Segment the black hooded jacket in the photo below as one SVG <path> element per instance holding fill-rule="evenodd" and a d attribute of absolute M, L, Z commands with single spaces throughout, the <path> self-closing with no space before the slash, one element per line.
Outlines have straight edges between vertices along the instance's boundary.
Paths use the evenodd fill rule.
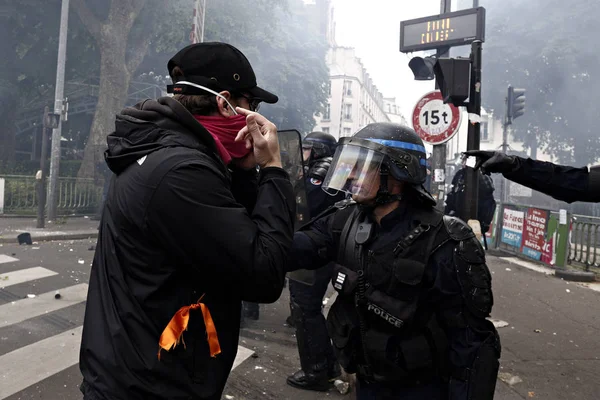
<path fill-rule="evenodd" d="M 80 366 L 84 379 L 82 390 L 90 399 L 115 400 L 202 399 L 220 399 L 237 351 L 241 301 L 275 302 L 283 289 L 286 256 L 292 244 L 295 209 L 293 189 L 285 172 L 278 168 L 265 168 L 259 173 L 256 205 L 250 215 L 241 203 L 247 203 L 244 189 L 233 185 L 251 187 L 252 172 L 229 171 L 216 153 L 216 146 L 210 135 L 177 100 L 166 97 L 156 101 L 148 100 L 124 111 L 116 118 L 116 132 L 108 136 L 107 164 L 114 173 L 104 209 L 96 251 L 91 272 L 80 356 Z M 202 300 L 212 314 L 222 352 L 214 358 L 210 357 L 204 320 L 201 311 L 191 311 L 188 329 L 183 335 L 184 342 L 169 352 L 163 350 L 158 358 L 160 335 L 176 312 L 182 307 L 196 303 L 204 293 Z"/>

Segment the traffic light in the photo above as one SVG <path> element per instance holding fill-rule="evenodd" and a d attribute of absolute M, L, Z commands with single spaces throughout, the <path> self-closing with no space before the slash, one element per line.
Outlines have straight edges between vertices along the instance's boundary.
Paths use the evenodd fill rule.
<path fill-rule="evenodd" d="M 510 123 L 515 119 L 523 115 L 525 107 L 525 94 L 526 90 L 519 88 L 514 88 L 511 86 L 508 87 L 507 106 L 507 115 L 508 123 Z"/>
<path fill-rule="evenodd" d="M 436 58 L 430 56 L 424 58 L 420 57 L 416 57 L 412 58 L 408 64 L 412 71 L 416 80 L 433 80 L 435 77 L 433 70 L 437 60 Z"/>
<path fill-rule="evenodd" d="M 471 60 L 466 58 L 440 58 L 434 66 L 434 73 L 443 98 L 444 103 L 451 103 L 456 106 L 464 106 L 467 98 L 469 98 L 470 84 Z"/>

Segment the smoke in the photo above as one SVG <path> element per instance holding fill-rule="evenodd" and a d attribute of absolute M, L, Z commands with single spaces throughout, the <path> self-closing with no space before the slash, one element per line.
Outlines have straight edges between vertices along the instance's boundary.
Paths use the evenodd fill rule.
<path fill-rule="evenodd" d="M 600 3 L 588 0 L 573 0 L 567 3 L 556 0 L 533 0 L 525 2 L 518 0 L 488 0 L 481 3 L 487 10 L 486 43 L 484 49 L 484 106 L 496 110 L 496 114 L 504 114 L 504 101 L 508 84 L 526 89 L 526 110 L 524 116 L 514 121 L 515 134 L 526 143 L 544 149 L 564 163 L 575 162 L 579 164 L 594 163 L 600 158 L 600 143 L 596 129 L 597 114 L 594 104 L 598 100 L 600 87 L 599 58 L 594 40 L 600 33 L 600 27 L 596 22 L 600 14 Z"/>

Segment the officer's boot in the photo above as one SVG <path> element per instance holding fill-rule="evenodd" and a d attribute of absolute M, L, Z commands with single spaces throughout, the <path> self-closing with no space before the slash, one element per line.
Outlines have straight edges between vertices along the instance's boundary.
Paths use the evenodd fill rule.
<path fill-rule="evenodd" d="M 287 383 L 294 387 L 307 390 L 326 391 L 331 387 L 327 351 L 324 343 L 330 345 L 329 338 L 325 327 L 324 318 L 320 312 L 316 315 L 307 315 L 303 311 L 297 304 L 291 303 L 292 315 L 296 329 L 296 334 L 301 365 L 301 369 L 287 378 Z M 331 374 L 335 374 L 333 370 Z"/>

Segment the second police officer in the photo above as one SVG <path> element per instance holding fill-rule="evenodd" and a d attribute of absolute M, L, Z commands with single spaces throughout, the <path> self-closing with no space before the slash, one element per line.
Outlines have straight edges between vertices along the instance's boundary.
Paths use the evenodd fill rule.
<path fill-rule="evenodd" d="M 493 305 L 490 273 L 486 265 L 484 251 L 469 227 L 454 217 L 445 216 L 434 208 L 435 201 L 423 187 L 426 177 L 424 144 L 415 132 L 408 127 L 391 123 L 376 123 L 366 126 L 353 137 L 341 139 L 329 172 L 323 184 L 325 190 L 349 193 L 356 204 L 336 208 L 295 234 L 290 268 L 316 268 L 335 261 L 332 282 L 339 295 L 328 314 L 327 323 L 338 361 L 347 372 L 357 374 L 357 399 L 420 399 L 485 400 L 493 398 L 500 358 L 500 341 L 493 324 L 487 320 Z"/>
<path fill-rule="evenodd" d="M 287 384 L 302 389 L 325 391 L 331 387 L 330 382 L 341 374 L 339 366 L 335 358 L 322 310 L 322 302 L 330 282 L 332 270 L 330 265 L 315 271 L 308 271 L 311 277 L 309 284 L 294 279 L 292 274 L 289 285 L 290 295 L 291 323 L 295 327 L 301 366 L 300 370 L 287 378 Z M 311 132 L 303 141 L 303 158 L 305 165 L 305 188 L 310 217 L 313 218 L 332 206 L 337 202 L 344 199 L 343 192 L 333 196 L 322 190 L 322 184 L 330 167 L 337 144 L 335 137 L 327 133 L 321 132 Z"/>

